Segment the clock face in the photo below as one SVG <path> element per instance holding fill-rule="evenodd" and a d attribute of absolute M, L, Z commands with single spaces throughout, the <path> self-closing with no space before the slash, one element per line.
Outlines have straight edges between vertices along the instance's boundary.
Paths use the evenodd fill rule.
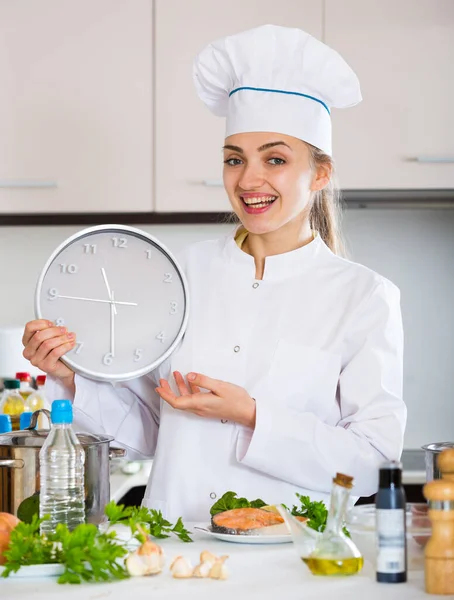
<path fill-rule="evenodd" d="M 44 268 L 37 285 L 35 300 L 36 316 L 53 322 L 76 334 L 76 347 L 61 359 L 75 371 L 93 379 L 105 381 L 123 381 L 145 374 L 157 366 L 171 354 L 182 337 L 187 324 L 188 306 L 187 287 L 184 276 L 170 252 L 159 242 L 147 233 L 130 227 L 113 225 L 95 227 L 81 231 L 64 242 L 52 255 Z"/>

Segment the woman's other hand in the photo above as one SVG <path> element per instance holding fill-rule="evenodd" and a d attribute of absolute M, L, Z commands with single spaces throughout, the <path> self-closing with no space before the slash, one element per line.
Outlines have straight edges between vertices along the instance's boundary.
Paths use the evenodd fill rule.
<path fill-rule="evenodd" d="M 230 383 L 208 377 L 202 374 L 192 373 L 187 374 L 187 384 L 182 374 L 175 370 L 174 375 L 180 396 L 174 394 L 167 380 L 160 378 L 160 387 L 156 388 L 157 393 L 169 404 L 176 409 L 187 411 L 202 417 L 232 421 L 250 428 L 254 430 L 256 412 L 255 401 L 244 388 Z M 208 392 L 202 392 L 201 388 L 208 390 Z"/>
<path fill-rule="evenodd" d="M 61 380 L 64 386 L 73 391 L 74 385 L 74 372 L 60 360 L 62 356 L 74 348 L 76 341 L 76 337 L 74 333 L 67 332 L 66 328 L 54 326 L 54 324 L 46 320 L 34 320 L 26 324 L 22 340 L 24 347 L 23 356 L 34 366 L 46 373 Z"/>

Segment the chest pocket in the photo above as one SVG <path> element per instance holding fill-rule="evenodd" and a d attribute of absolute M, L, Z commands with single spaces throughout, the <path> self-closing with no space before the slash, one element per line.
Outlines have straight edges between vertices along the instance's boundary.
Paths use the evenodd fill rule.
<path fill-rule="evenodd" d="M 298 411 L 311 411 L 322 419 L 331 413 L 337 402 L 336 396 L 341 364 L 341 356 L 314 347 L 302 345 L 292 340 L 282 338 L 277 345 L 270 372 L 270 379 L 281 399 L 291 408 Z"/>

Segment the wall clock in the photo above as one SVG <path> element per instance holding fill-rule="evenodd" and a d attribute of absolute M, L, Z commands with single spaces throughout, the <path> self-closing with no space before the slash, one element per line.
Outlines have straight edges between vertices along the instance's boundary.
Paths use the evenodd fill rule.
<path fill-rule="evenodd" d="M 35 313 L 37 318 L 51 321 L 76 333 L 76 346 L 61 359 L 75 372 L 95 380 L 116 382 L 132 379 L 145 374 L 159 365 L 174 351 L 184 334 L 187 325 L 189 304 L 187 283 L 183 272 L 168 249 L 154 237 L 136 228 L 118 225 L 103 225 L 82 230 L 66 240 L 53 252 L 43 269 L 38 281 L 35 294 Z"/>

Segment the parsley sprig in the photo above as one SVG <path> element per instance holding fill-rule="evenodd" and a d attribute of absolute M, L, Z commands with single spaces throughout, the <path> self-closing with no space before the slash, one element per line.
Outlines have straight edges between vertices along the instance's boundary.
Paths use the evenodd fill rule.
<path fill-rule="evenodd" d="M 328 511 L 323 501 L 311 501 L 309 496 L 306 496 L 296 493 L 297 498 L 300 500 L 301 506 L 293 506 L 291 513 L 294 516 L 306 517 L 308 520 L 306 524 L 316 531 L 322 532 L 325 528 L 328 515 Z"/>
<path fill-rule="evenodd" d="M 325 530 L 328 517 L 328 510 L 323 501 L 311 501 L 309 496 L 296 493 L 297 498 L 300 500 L 301 506 L 292 506 L 291 515 L 305 517 L 309 520 L 306 523 L 309 527 L 319 532 L 323 532 Z M 345 526 L 342 531 L 348 536 L 351 536 Z"/>
<path fill-rule="evenodd" d="M 30 565 L 56 563 L 64 565 L 66 571 L 58 578 L 58 583 L 74 583 L 78 584 L 82 582 L 106 581 L 114 579 L 124 579 L 129 577 L 123 563 L 119 561 L 128 553 L 127 549 L 117 542 L 115 532 L 107 533 L 100 533 L 94 524 L 80 524 L 73 531 L 69 531 L 66 525 L 58 524 L 55 533 L 47 535 L 40 535 L 39 531 L 40 525 L 45 519 L 40 519 L 35 515 L 30 524 L 21 522 L 11 531 L 9 547 L 4 553 L 6 560 L 5 569 L 1 576 L 8 577 L 11 573 L 16 572 L 23 566 Z"/>
<path fill-rule="evenodd" d="M 111 525 L 119 523 L 129 525 L 136 538 L 140 541 L 143 541 L 140 533 L 136 533 L 137 529 L 137 524 L 142 525 L 146 532 L 156 538 L 161 539 L 170 537 L 170 534 L 175 534 L 182 542 L 193 542 L 188 532 L 185 528 L 180 517 L 174 526 L 164 518 L 161 511 L 144 507 L 126 507 L 122 505 L 116 505 L 113 500 L 105 507 L 105 513 L 108 518 Z"/>

